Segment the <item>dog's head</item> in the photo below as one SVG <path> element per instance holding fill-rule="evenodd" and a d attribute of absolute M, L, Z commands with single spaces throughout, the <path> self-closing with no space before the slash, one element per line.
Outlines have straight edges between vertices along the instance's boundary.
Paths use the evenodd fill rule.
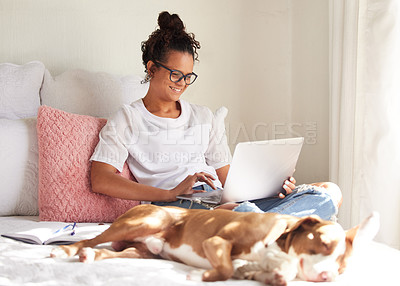
<path fill-rule="evenodd" d="M 374 213 L 361 224 L 345 232 L 342 227 L 336 223 L 322 220 L 316 216 L 305 217 L 300 220 L 285 232 L 278 241 L 283 249 L 289 254 L 298 258 L 298 277 L 304 280 L 317 282 L 332 281 L 345 270 L 348 259 L 352 252 L 355 240 L 361 237 L 369 239 L 373 238 L 377 232 L 379 227 L 378 213 Z"/>

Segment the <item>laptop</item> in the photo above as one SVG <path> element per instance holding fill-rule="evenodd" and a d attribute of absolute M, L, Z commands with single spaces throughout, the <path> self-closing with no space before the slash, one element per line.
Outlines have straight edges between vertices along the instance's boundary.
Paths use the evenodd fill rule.
<path fill-rule="evenodd" d="M 284 192 L 283 185 L 284 181 L 293 175 L 298 158 L 304 141 L 303 137 L 282 139 L 238 143 L 235 149 L 233 157 L 223 190 L 216 190 L 205 192 L 177 196 L 178 199 L 183 199 L 212 204 L 218 204 L 228 202 L 240 202 L 250 200 L 276 196 L 281 192 Z"/>

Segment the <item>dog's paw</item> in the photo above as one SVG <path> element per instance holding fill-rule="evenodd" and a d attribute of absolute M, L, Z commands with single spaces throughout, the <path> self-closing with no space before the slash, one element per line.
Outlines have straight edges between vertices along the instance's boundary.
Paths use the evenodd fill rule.
<path fill-rule="evenodd" d="M 274 275 L 271 285 L 274 286 L 286 286 L 287 284 L 287 282 L 284 276 L 280 273 L 276 271 L 274 274 Z"/>
<path fill-rule="evenodd" d="M 233 269 L 234 267 L 234 272 L 233 277 L 237 279 L 247 279 L 252 280 L 255 273 L 261 269 L 259 264 L 255 262 L 246 260 L 238 259 L 236 259 L 232 261 Z"/>
<path fill-rule="evenodd" d="M 204 275 L 205 270 L 200 270 L 201 269 L 197 270 L 193 270 L 189 272 L 191 273 L 187 274 L 187 280 L 194 281 L 198 281 L 196 282 L 202 281 L 203 273 Z"/>
<path fill-rule="evenodd" d="M 94 249 L 92 248 L 87 247 L 82 249 L 79 252 L 79 261 L 85 263 L 91 263 L 95 261 L 95 258 L 96 254 Z"/>
<path fill-rule="evenodd" d="M 287 285 L 287 281 L 285 278 L 279 271 L 276 270 L 271 273 L 272 272 L 259 272 L 254 275 L 254 279 L 258 281 L 262 282 L 268 285 L 275 286 L 285 286 Z"/>
<path fill-rule="evenodd" d="M 50 254 L 50 257 L 53 258 L 67 258 L 69 257 L 65 250 L 61 247 L 56 247 L 54 248 L 53 248 Z"/>

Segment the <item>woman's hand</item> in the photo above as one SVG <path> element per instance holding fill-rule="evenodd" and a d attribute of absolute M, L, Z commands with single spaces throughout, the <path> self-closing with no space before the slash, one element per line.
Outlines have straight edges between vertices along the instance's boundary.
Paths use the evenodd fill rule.
<path fill-rule="evenodd" d="M 286 179 L 283 185 L 283 189 L 286 191 L 286 195 L 282 193 L 279 193 L 279 198 L 283 199 L 284 198 L 289 194 L 292 193 L 296 186 L 295 185 L 296 181 L 294 177 L 290 177 L 287 181 Z"/>
<path fill-rule="evenodd" d="M 201 190 L 193 190 L 193 187 L 196 182 L 201 181 L 199 182 L 204 182 L 209 185 L 209 186 L 215 190 L 216 188 L 213 182 L 215 179 L 213 176 L 204 172 L 199 172 L 192 175 L 188 175 L 184 180 L 173 189 L 171 190 L 175 195 L 175 196 L 183 194 L 191 194 L 197 192 L 205 192 Z"/>

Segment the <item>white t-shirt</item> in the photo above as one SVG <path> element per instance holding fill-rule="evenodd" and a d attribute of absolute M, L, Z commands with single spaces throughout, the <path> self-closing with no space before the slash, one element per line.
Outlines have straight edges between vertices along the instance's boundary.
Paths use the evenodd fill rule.
<path fill-rule="evenodd" d="M 199 172 L 206 172 L 217 178 L 214 182 L 216 187 L 222 187 L 215 170 L 229 164 L 231 160 L 231 154 L 228 146 L 224 124 L 217 122 L 212 112 L 207 107 L 191 104 L 183 100 L 179 101 L 181 105 L 181 115 L 175 119 L 158 117 L 149 112 L 144 105 L 141 98 L 131 104 L 124 106 L 110 118 L 99 134 L 100 140 L 90 160 L 102 162 L 112 165 L 121 172 L 125 161 L 138 182 L 144 184 L 165 189 L 172 189 L 185 179 L 189 175 Z M 203 184 L 199 181 L 195 186 Z"/>

